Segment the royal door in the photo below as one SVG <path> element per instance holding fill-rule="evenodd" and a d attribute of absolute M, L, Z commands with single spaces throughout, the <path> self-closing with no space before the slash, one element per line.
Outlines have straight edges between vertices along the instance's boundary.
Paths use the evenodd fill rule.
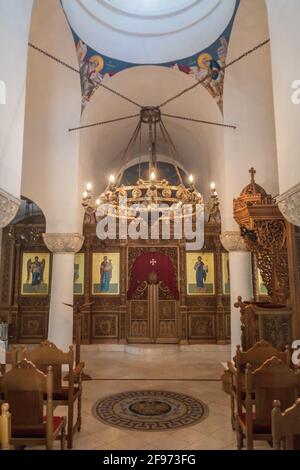
<path fill-rule="evenodd" d="M 180 337 L 178 329 L 178 305 L 179 295 L 177 285 L 177 248 L 168 248 L 166 253 L 163 248 L 147 250 L 143 250 L 134 248 L 129 259 L 129 281 L 128 290 L 127 327 L 127 338 L 128 342 L 158 343 L 177 343 Z"/>

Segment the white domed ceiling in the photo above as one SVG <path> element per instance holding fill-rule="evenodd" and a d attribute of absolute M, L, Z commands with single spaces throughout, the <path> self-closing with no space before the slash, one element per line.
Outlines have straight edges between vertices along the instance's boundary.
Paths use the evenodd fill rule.
<path fill-rule="evenodd" d="M 112 76 L 123 70 L 142 65 L 158 65 L 191 75 L 192 79 L 200 81 L 217 103 L 222 111 L 224 73 L 223 68 L 225 66 L 229 40 L 240 0 L 76 0 L 61 0 L 68 21 L 74 38 L 79 62 L 82 90 L 82 109 L 85 108 L 97 88 Z"/>
<path fill-rule="evenodd" d="M 183 59 L 205 49 L 215 42 L 224 33 L 234 14 L 237 4 L 237 0 L 93 0 L 61 0 L 71 27 L 81 39 L 93 49 L 109 57 L 134 64 L 156 64 Z"/>

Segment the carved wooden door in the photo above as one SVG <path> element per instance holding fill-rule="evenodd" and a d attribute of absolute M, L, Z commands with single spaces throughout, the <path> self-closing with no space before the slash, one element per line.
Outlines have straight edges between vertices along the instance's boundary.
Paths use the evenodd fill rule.
<path fill-rule="evenodd" d="M 160 283 L 145 283 L 136 292 L 133 300 L 129 300 L 128 311 L 128 323 L 127 328 L 128 334 L 127 338 L 129 342 L 144 343 L 177 343 L 179 339 L 178 331 L 177 310 L 177 301 L 173 299 L 166 287 Z"/>

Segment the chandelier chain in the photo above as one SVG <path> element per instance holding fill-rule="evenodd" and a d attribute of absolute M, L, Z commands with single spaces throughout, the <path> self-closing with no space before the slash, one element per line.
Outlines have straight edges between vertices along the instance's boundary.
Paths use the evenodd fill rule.
<path fill-rule="evenodd" d="M 29 42 L 28 45 L 28 46 L 44 55 L 67 68 L 79 74 L 80 72 L 79 70 L 62 60 L 58 58 L 44 50 L 33 44 Z"/>
<path fill-rule="evenodd" d="M 181 116 L 176 115 L 172 115 L 164 113 L 160 114 L 165 117 L 172 118 L 189 121 L 193 122 L 200 123 L 222 127 L 234 129 L 237 129 L 237 126 L 233 125 L 226 124 L 209 121 L 201 120 L 198 119 Z"/>
<path fill-rule="evenodd" d="M 162 120 L 161 120 L 159 124 L 160 124 L 160 128 L 163 136 L 167 144 L 169 152 L 173 160 L 173 164 L 180 182 L 181 182 L 182 185 L 183 183 L 182 177 L 176 162 L 176 158 L 174 157 L 178 156 L 177 150 Z"/>
<path fill-rule="evenodd" d="M 105 121 L 101 121 L 96 123 L 91 124 L 77 127 L 69 129 L 69 132 L 76 131 L 82 129 L 94 127 L 116 122 L 125 120 L 133 118 L 138 117 L 141 115 L 139 114 L 133 114 L 135 115 L 130 115 L 113 119 Z"/>
<path fill-rule="evenodd" d="M 132 135 L 131 136 L 129 141 L 126 147 L 121 161 L 122 163 L 122 172 L 121 170 L 118 176 L 117 182 L 120 183 L 121 180 L 124 173 L 125 167 L 129 161 L 130 159 L 130 152 L 136 141 L 139 134 L 140 134 L 141 128 L 141 120 L 139 120 L 137 125 Z"/>
<path fill-rule="evenodd" d="M 242 55 L 235 59 L 230 62 L 223 67 L 220 68 L 220 71 L 224 71 L 229 67 L 243 59 L 249 55 L 255 52 L 270 42 L 270 41 L 269 37 L 268 39 L 260 43 L 244 53 Z M 188 87 L 172 97 L 166 100 L 157 107 L 161 108 L 166 105 L 185 94 L 193 89 L 197 87 L 209 78 L 209 73 L 205 77 L 189 87 Z"/>
<path fill-rule="evenodd" d="M 231 66 L 255 52 L 269 43 L 270 43 L 270 39 L 268 38 L 244 53 L 224 66 L 220 68 L 220 71 L 224 71 Z M 37 46 L 29 42 L 28 45 L 35 50 L 61 65 L 76 73 L 80 74 L 80 71 L 64 61 L 58 58 Z M 207 75 L 203 78 L 189 87 L 188 87 L 162 103 L 155 108 L 161 108 L 195 88 L 211 77 L 211 72 L 209 71 Z M 69 129 L 70 132 L 76 130 L 98 126 L 110 123 L 112 123 L 139 116 L 139 114 L 135 114 L 119 118 L 99 122 L 92 124 Z M 171 117 L 188 121 L 195 122 L 223 127 L 226 127 L 236 129 L 236 126 L 229 125 L 190 118 L 165 114 L 163 115 L 166 117 Z M 102 83 L 98 85 L 119 97 L 143 110 L 143 106 L 119 92 L 110 88 Z"/>
<path fill-rule="evenodd" d="M 260 43 L 237 58 L 233 60 L 224 66 L 223 69 L 224 70 L 241 60 L 245 58 L 249 55 L 255 52 L 261 48 L 269 43 L 270 43 L 270 38 L 269 38 L 264 41 Z"/>
<path fill-rule="evenodd" d="M 28 46 L 32 48 L 61 65 L 78 74 L 80 74 L 80 70 L 79 70 L 62 60 L 44 50 L 33 44 L 29 42 Z M 98 85 L 119 97 L 123 99 L 140 108 L 143 108 L 141 107 L 143 106 L 138 103 L 117 91 L 110 88 L 102 83 L 99 83 Z"/>
<path fill-rule="evenodd" d="M 119 97 L 136 106 L 142 109 L 143 106 L 131 99 L 127 97 L 119 92 L 108 87 L 102 83 L 101 83 L 98 85 L 105 89 L 109 91 Z"/>

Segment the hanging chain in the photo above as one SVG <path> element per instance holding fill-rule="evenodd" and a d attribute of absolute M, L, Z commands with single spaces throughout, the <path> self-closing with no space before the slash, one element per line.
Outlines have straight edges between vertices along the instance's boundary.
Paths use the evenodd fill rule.
<path fill-rule="evenodd" d="M 117 91 L 112 89 L 108 87 L 102 83 L 101 83 L 98 85 L 105 89 L 109 91 L 119 97 L 136 106 L 140 108 L 141 109 L 144 107 L 138 103 L 137 103 L 131 99 L 118 92 Z"/>
<path fill-rule="evenodd" d="M 29 46 L 47 57 L 53 60 L 59 64 L 78 74 L 80 74 L 80 70 L 77 69 L 65 62 L 59 59 L 53 55 L 42 49 L 31 43 L 28 43 Z M 129 98 L 118 92 L 101 83 L 100 83 L 96 86 L 98 87 L 100 86 L 105 89 L 119 97 L 123 99 L 140 108 L 143 106 L 139 104 Z"/>
<path fill-rule="evenodd" d="M 172 97 L 168 99 L 156 107 L 160 108 L 166 105 L 176 99 L 180 97 L 186 93 L 197 87 L 205 81 L 210 77 L 210 76 L 209 72 L 206 76 L 192 85 L 178 93 Z"/>
<path fill-rule="evenodd" d="M 87 125 L 77 127 L 69 129 L 69 132 L 76 131 L 82 129 L 90 128 L 92 127 L 99 126 L 107 124 L 125 120 L 133 118 L 138 117 L 141 115 L 139 114 L 133 114 L 135 115 L 131 115 L 113 119 L 105 121 L 103 121 Z"/>
<path fill-rule="evenodd" d="M 229 67 L 238 62 L 249 55 L 255 52 L 270 42 L 270 39 L 267 39 L 244 53 L 240 56 L 227 64 L 223 67 L 220 67 L 220 72 L 225 70 Z M 200 80 L 196 83 L 180 92 L 172 97 L 168 99 L 159 105 L 157 106 L 160 108 L 168 104 L 188 92 L 202 84 L 205 81 L 210 78 L 211 78 L 211 74 L 208 73 L 204 78 Z"/>
<path fill-rule="evenodd" d="M 208 121 L 202 120 L 186 117 L 161 113 L 161 115 L 165 117 L 178 119 L 188 121 L 210 125 L 228 128 L 235 129 L 237 129 L 237 126 L 233 125 L 226 124 Z"/>
<path fill-rule="evenodd" d="M 149 173 L 154 168 L 153 155 L 153 137 L 152 128 L 152 124 L 151 117 L 148 124 L 149 135 L 148 133 L 149 141 L 149 146 L 148 150 L 149 154 L 149 164 L 151 161 L 151 169 L 149 166 Z"/>
<path fill-rule="evenodd" d="M 121 170 L 118 176 L 116 184 L 120 186 L 125 170 L 125 168 L 127 164 L 130 160 L 131 155 L 130 154 L 131 151 L 141 130 L 141 120 L 139 120 L 137 125 L 132 135 L 131 136 L 129 141 L 125 149 L 121 158 Z"/>
<path fill-rule="evenodd" d="M 139 150 L 138 155 L 139 153 L 139 164 L 138 162 L 139 168 L 139 181 L 141 178 L 141 160 L 142 144 L 142 133 L 140 130 L 139 137 Z"/>
<path fill-rule="evenodd" d="M 180 173 L 176 160 L 175 156 L 179 156 L 176 148 L 174 143 L 171 138 L 162 120 L 161 120 L 159 124 L 160 126 L 161 132 L 164 139 L 167 144 L 170 156 L 173 161 L 173 164 L 175 168 L 178 178 L 181 184 L 184 185 L 181 173 Z"/>
<path fill-rule="evenodd" d="M 80 72 L 79 70 L 70 65 L 54 56 L 44 50 L 33 44 L 29 42 L 28 45 L 30 47 L 41 53 L 51 59 L 69 69 L 79 74 Z"/>
<path fill-rule="evenodd" d="M 270 43 L 270 39 L 268 39 L 257 45 L 243 54 L 239 57 L 233 60 L 227 64 L 221 69 L 224 70 L 241 60 L 251 54 L 255 52 L 261 48 L 269 43 Z"/>
<path fill-rule="evenodd" d="M 161 108 L 195 88 L 211 77 L 211 72 L 207 72 L 209 73 L 202 79 L 163 102 L 156 108 Z M 229 67 L 255 52 L 270 42 L 270 39 L 267 39 L 241 55 L 224 66 L 220 68 L 220 71 L 224 71 Z M 80 74 L 79 70 L 70 65 L 35 45 L 29 42 L 28 45 L 32 48 L 46 56 L 52 60 L 74 72 Z M 140 116 L 140 114 L 136 114 L 95 123 L 89 125 L 81 126 L 69 129 L 69 132 L 102 125 L 121 121 Z M 174 118 L 193 122 L 197 122 L 205 124 L 236 129 L 236 126 L 224 124 L 184 117 L 166 114 L 164 114 L 165 117 Z M 136 106 L 143 110 L 143 106 L 120 93 L 112 89 L 101 83 L 97 86 L 100 86 L 119 97 Z"/>

